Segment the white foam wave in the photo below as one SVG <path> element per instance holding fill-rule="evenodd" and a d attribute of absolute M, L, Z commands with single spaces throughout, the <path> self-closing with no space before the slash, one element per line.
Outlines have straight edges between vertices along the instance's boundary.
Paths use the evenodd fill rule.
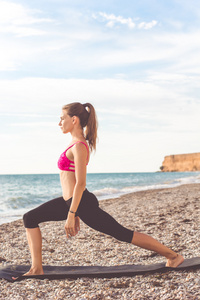
<path fill-rule="evenodd" d="M 108 180 L 108 176 L 103 177 L 103 175 L 98 178 L 99 175 L 97 173 L 97 178 L 98 184 L 94 187 L 92 183 L 89 184 L 92 185 L 87 188 L 96 195 L 99 200 L 114 198 L 120 197 L 122 195 L 135 192 L 148 190 L 157 189 L 169 188 L 179 186 L 185 184 L 200 184 L 200 172 L 192 173 L 173 173 L 169 174 L 165 173 L 143 174 L 134 174 L 134 176 L 131 176 L 120 174 L 121 178 L 110 175 L 112 180 Z M 23 214 L 27 211 L 40 204 L 44 201 L 48 201 L 44 195 L 40 193 L 37 195 L 36 191 L 32 194 L 25 191 L 24 194 L 21 189 L 20 181 L 19 184 L 19 191 L 16 186 L 16 192 L 11 193 L 9 189 L 5 190 L 5 191 L 4 194 L 0 195 L 0 224 L 11 221 L 21 218 Z M 50 194 L 54 196 L 53 198 L 60 197 L 59 191 L 56 191 L 50 187 L 52 186 L 47 185 L 48 189 L 50 188 Z M 32 186 L 32 180 L 29 181 L 27 187 Z M 20 177 L 18 178 L 22 180 L 28 179 L 24 176 L 24 178 Z M 43 192 L 40 183 L 38 186 L 38 192 L 40 187 Z M 101 188 L 101 186 L 105 186 L 105 182 L 108 187 Z M 10 179 L 6 177 L 5 181 Z M 21 198 L 23 194 L 23 200 Z M 4 191 L 2 188 L 1 192 Z M 131 184 L 131 186 L 127 185 Z"/>
<path fill-rule="evenodd" d="M 23 214 L 26 212 L 27 212 L 27 208 L 23 208 L 25 209 L 20 209 L 14 210 L 10 209 L 9 211 L 8 209 L 5 211 L 0 213 L 0 225 L 4 223 L 8 223 L 19 219 L 22 219 Z"/>
<path fill-rule="evenodd" d="M 140 191 L 150 190 L 154 189 L 158 189 L 171 188 L 186 184 L 200 183 L 200 175 L 196 176 L 191 176 L 183 178 L 179 178 L 172 181 L 164 182 L 164 183 L 148 185 L 140 186 L 136 186 L 124 187 L 120 189 L 112 188 L 105 188 L 98 190 L 93 191 L 93 192 L 97 197 L 100 200 L 112 198 L 116 198 L 122 195 L 123 195 Z"/>
<path fill-rule="evenodd" d="M 200 175 L 196 176 L 192 176 L 178 179 L 176 180 L 181 184 L 189 184 L 196 183 L 200 183 Z"/>
<path fill-rule="evenodd" d="M 112 188 L 105 188 L 98 190 L 94 190 L 93 193 L 97 196 L 102 196 L 106 194 L 110 195 L 113 194 L 120 192 L 119 191 L 118 189 Z"/>
<path fill-rule="evenodd" d="M 111 198 L 115 198 L 118 197 L 124 193 L 119 190 L 115 188 L 102 188 L 104 189 L 96 190 L 92 191 L 96 196 L 99 200 L 107 199 Z"/>

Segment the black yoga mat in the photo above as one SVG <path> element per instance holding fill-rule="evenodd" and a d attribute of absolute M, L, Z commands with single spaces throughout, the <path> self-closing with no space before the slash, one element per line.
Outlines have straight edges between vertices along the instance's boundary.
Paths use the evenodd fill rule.
<path fill-rule="evenodd" d="M 178 268 L 173 268 L 165 267 L 165 263 L 159 263 L 148 265 L 131 265 L 109 266 L 48 266 L 44 266 L 44 275 L 26 276 L 21 276 L 29 270 L 30 266 L 26 265 L 19 265 L 7 266 L 0 268 L 0 278 L 3 278 L 13 283 L 12 277 L 18 277 L 16 281 L 20 281 L 28 278 L 45 279 L 47 278 L 52 280 L 55 279 L 73 278 L 88 277 L 110 278 L 117 277 L 127 276 L 131 277 L 132 276 L 145 274 L 150 273 L 162 273 L 173 270 L 174 271 L 179 271 L 192 269 L 196 269 L 200 268 L 200 257 L 193 257 L 195 258 L 186 259 Z"/>

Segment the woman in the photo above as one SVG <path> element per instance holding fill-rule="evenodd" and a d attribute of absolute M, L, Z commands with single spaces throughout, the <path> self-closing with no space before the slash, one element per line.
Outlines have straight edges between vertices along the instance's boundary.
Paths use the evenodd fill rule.
<path fill-rule="evenodd" d="M 112 236 L 121 241 L 125 241 L 146 249 L 154 251 L 167 258 L 166 266 L 171 267 L 176 267 L 181 264 L 184 260 L 182 256 L 176 253 L 146 234 L 135 232 L 124 227 L 108 214 L 99 208 L 98 201 L 95 196 L 86 189 L 86 167 L 89 161 L 89 153 L 96 149 L 97 127 L 97 121 L 94 107 L 89 103 L 84 104 L 78 103 L 72 103 L 63 107 L 59 125 L 64 134 L 70 133 L 72 138 L 70 145 L 61 155 L 58 162 L 58 166 L 60 170 L 60 177 L 63 194 L 62 197 L 54 199 L 26 213 L 23 218 L 32 259 L 32 265 L 29 271 L 25 275 L 37 275 L 44 274 L 42 264 L 42 238 L 38 223 L 50 221 L 66 220 L 65 227 L 67 238 L 71 237 L 76 235 L 80 229 L 80 225 L 79 218 L 90 227 L 104 233 Z"/>

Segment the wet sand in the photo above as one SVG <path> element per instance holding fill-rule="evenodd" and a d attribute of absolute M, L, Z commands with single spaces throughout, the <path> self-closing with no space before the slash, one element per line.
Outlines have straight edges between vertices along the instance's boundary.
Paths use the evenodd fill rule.
<path fill-rule="evenodd" d="M 151 235 L 167 246 L 180 253 L 186 258 L 200 256 L 200 184 L 192 184 L 169 189 L 152 190 L 139 192 L 126 195 L 119 198 L 100 201 L 100 206 L 114 217 L 121 224 L 131 229 Z M 50 299 L 77 299 L 81 300 L 90 299 L 96 300 L 105 299 L 187 299 L 200 299 L 200 270 L 177 272 L 171 271 L 163 274 L 143 275 L 132 277 L 113 278 L 111 279 L 85 278 L 74 280 L 46 280 L 27 279 L 20 282 L 10 283 L 5 280 L 0 279 L 0 299 Z M 109 266 L 127 264 L 148 264 L 160 262 L 165 262 L 164 258 L 154 253 L 126 243 L 121 242 L 87 227 L 82 221 L 81 230 L 76 237 L 67 239 L 64 230 L 64 221 L 44 223 L 40 225 L 43 237 L 43 265 L 104 265 Z M 1 244 L 0 255 L 0 266 L 19 264 L 30 264 L 30 256 L 22 221 L 18 220 L 10 223 L 0 225 L 0 240 Z"/>

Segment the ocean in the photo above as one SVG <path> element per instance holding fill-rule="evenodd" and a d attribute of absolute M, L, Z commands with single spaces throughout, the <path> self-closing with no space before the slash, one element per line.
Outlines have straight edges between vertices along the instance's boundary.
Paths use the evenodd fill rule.
<path fill-rule="evenodd" d="M 58 174 L 33 174 L 31 175 L 0 175 L 0 224 L 10 222 L 22 218 L 22 215 L 29 210 L 51 199 L 61 196 L 61 188 Z M 184 184 L 200 183 L 200 172 L 183 172 L 185 173 L 178 172 L 168 173 L 157 172 L 153 173 L 105 173 L 87 174 L 87 189 L 95 194 L 99 200 L 119 197 L 121 195 L 143 190 L 165 188 L 175 187 Z"/>

